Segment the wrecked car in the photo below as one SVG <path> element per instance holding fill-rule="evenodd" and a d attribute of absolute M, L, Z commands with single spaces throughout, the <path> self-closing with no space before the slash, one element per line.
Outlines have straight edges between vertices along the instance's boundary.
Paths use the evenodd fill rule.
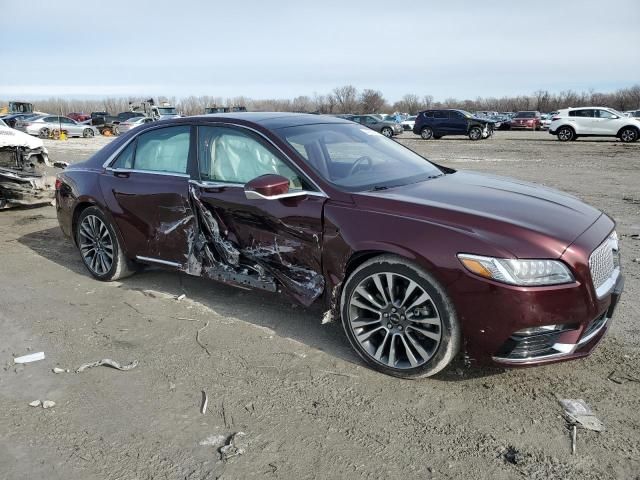
<path fill-rule="evenodd" d="M 129 131 L 83 163 L 75 164 L 57 176 L 57 214 L 62 231 L 74 241 L 90 274 L 103 281 L 125 277 L 142 264 L 155 265 L 247 288 L 259 289 L 286 295 L 305 306 L 320 302 L 327 309 L 322 321 L 340 320 L 350 343 L 367 364 L 387 374 L 409 378 L 432 375 L 444 369 L 460 351 L 471 363 L 526 366 L 580 358 L 592 352 L 607 330 L 623 286 L 614 221 L 601 212 L 562 192 L 516 180 L 451 169 L 432 163 L 407 148 L 362 125 L 335 117 L 284 113 L 233 113 L 156 122 Z"/>
<path fill-rule="evenodd" d="M 49 161 L 48 154 L 42 140 L 10 128 L 0 120 L 0 209 L 18 206 L 45 204 L 53 201 L 55 193 L 54 189 L 56 168 L 64 168 L 67 164 L 60 162 L 53 164 Z"/>

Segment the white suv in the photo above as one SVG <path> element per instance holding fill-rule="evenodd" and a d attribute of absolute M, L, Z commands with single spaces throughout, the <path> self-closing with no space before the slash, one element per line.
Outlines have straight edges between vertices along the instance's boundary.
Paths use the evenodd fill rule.
<path fill-rule="evenodd" d="M 640 136 L 640 119 L 627 117 L 623 114 L 613 109 L 604 107 L 585 107 L 581 108 L 571 108 L 559 110 L 553 118 L 549 128 L 549 133 L 557 136 L 560 141 L 570 141 L 582 136 L 604 136 L 617 137 L 624 142 L 636 142 Z"/>

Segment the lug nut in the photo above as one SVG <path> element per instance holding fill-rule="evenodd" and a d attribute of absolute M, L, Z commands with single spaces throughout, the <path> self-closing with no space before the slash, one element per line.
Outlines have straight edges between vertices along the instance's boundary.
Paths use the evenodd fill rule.
<path fill-rule="evenodd" d="M 398 330 L 403 330 L 403 328 L 400 324 L 398 327 Z"/>
<path fill-rule="evenodd" d="M 396 312 L 396 308 L 392 308 L 392 313 L 395 313 Z"/>
<path fill-rule="evenodd" d="M 387 328 L 391 329 L 392 328 L 392 324 L 390 323 L 388 323 L 387 326 Z"/>

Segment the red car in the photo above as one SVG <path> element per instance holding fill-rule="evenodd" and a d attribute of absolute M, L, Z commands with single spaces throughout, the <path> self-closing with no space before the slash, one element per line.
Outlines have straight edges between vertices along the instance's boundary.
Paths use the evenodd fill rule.
<path fill-rule="evenodd" d="M 521 129 L 540 130 L 542 127 L 542 121 L 540 112 L 536 111 L 519 111 L 512 119 L 510 123 L 511 129 Z"/>
<path fill-rule="evenodd" d="M 89 114 L 83 113 L 73 112 L 68 114 L 67 113 L 67 117 L 72 119 L 76 121 L 77 122 L 83 122 L 92 118 Z"/>
<path fill-rule="evenodd" d="M 369 365 L 385 373 L 402 377 L 430 376 L 445 368 L 460 351 L 474 362 L 514 366 L 535 365 L 588 356 L 606 332 L 623 286 L 614 223 L 608 216 L 573 197 L 532 183 L 441 167 L 376 132 L 340 118 L 288 113 L 240 113 L 154 122 L 129 131 L 83 163 L 73 165 L 57 176 L 57 216 L 63 232 L 72 238 L 88 271 L 99 280 L 117 280 L 135 271 L 140 265 L 155 265 L 240 286 L 286 295 L 305 306 L 320 302 L 326 308 L 325 321 L 339 319 L 353 348 Z"/>

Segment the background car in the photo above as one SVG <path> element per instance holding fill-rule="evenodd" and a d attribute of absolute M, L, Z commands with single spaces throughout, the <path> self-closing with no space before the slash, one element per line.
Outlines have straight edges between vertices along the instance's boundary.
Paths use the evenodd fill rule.
<path fill-rule="evenodd" d="M 135 116 L 128 119 L 118 124 L 119 133 L 123 133 L 137 127 L 153 122 L 155 119 L 148 117 Z"/>
<path fill-rule="evenodd" d="M 39 136 L 46 139 L 52 131 L 60 129 L 67 132 L 67 136 L 83 137 L 87 138 L 92 137 L 98 134 L 98 130 L 94 127 L 90 125 L 81 124 L 67 117 L 57 116 L 41 115 L 27 120 L 18 122 L 15 128 L 31 135 Z"/>
<path fill-rule="evenodd" d="M 374 115 L 351 115 L 346 117 L 347 119 L 361 124 L 382 134 L 387 137 L 391 137 L 399 134 L 403 132 L 403 128 L 398 122 L 386 120 L 381 120 Z"/>
<path fill-rule="evenodd" d="M 21 120 L 27 120 L 30 118 L 34 118 L 38 116 L 38 114 L 30 113 L 19 113 L 17 114 L 11 114 L 1 117 L 6 124 L 6 125 L 12 128 L 15 128 L 17 122 Z"/>
<path fill-rule="evenodd" d="M 637 141 L 640 136 L 640 119 L 626 116 L 620 112 L 606 107 L 585 107 L 581 108 L 571 108 L 559 110 L 557 115 L 553 117 L 549 129 L 549 133 L 556 136 L 561 141 L 570 141 L 575 140 L 579 137 L 616 137 L 626 143 Z"/>
<path fill-rule="evenodd" d="M 520 111 L 513 117 L 510 123 L 511 129 L 529 129 L 534 131 L 541 129 L 542 122 L 541 121 L 541 116 L 540 112 L 536 111 Z"/>
<path fill-rule="evenodd" d="M 413 115 L 408 117 L 404 121 L 400 122 L 401 126 L 402 126 L 404 131 L 412 131 L 415 124 L 415 121 L 417 117 L 417 115 Z"/>
<path fill-rule="evenodd" d="M 62 233 L 74 239 L 81 260 L 92 276 L 101 281 L 116 280 L 134 272 L 135 264 L 156 265 L 179 272 L 287 296 L 306 307 L 316 304 L 341 322 L 348 341 L 366 363 L 381 372 L 407 379 L 433 375 L 448 366 L 462 349 L 474 362 L 507 366 L 527 366 L 580 358 L 590 354 L 605 334 L 623 288 L 614 220 L 570 195 L 517 180 L 440 167 L 399 144 L 350 121 L 325 116 L 275 113 L 193 117 L 147 124 L 114 141 L 90 158 L 57 175 L 56 210 Z"/>
<path fill-rule="evenodd" d="M 472 140 L 478 140 L 490 137 L 493 133 L 493 128 L 494 122 L 488 119 L 482 119 L 474 116 L 468 112 L 462 110 L 450 109 L 437 109 L 432 110 L 426 110 L 418 113 L 413 130 L 413 133 L 420 135 L 423 139 L 427 140 L 432 138 L 437 139 L 447 135 L 466 135 Z"/>
<path fill-rule="evenodd" d="M 66 114 L 66 117 L 70 118 L 80 123 L 84 122 L 87 120 L 91 119 L 91 115 L 86 113 L 74 112 Z"/>

